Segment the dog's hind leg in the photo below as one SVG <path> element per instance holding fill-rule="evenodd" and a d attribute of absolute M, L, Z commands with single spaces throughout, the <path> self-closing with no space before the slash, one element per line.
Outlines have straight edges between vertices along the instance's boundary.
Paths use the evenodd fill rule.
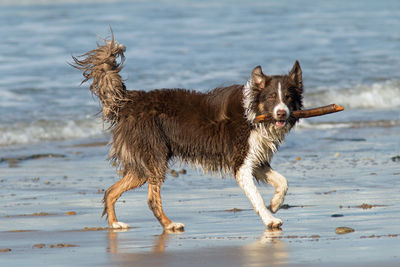
<path fill-rule="evenodd" d="M 255 171 L 255 174 L 257 178 L 257 180 L 261 181 L 265 181 L 275 188 L 275 192 L 273 198 L 271 199 L 270 210 L 274 213 L 276 213 L 282 205 L 284 201 L 284 199 L 288 189 L 288 184 L 286 178 L 280 174 L 269 167 L 270 168 L 262 168 Z"/>
<path fill-rule="evenodd" d="M 237 172 L 235 175 L 237 181 L 239 185 L 245 193 L 248 198 L 252 204 L 255 211 L 260 217 L 266 226 L 272 228 L 279 228 L 282 224 L 282 220 L 277 218 L 273 217 L 266 207 L 264 201 L 257 188 L 254 182 L 253 173 L 253 168 L 244 164 Z"/>
<path fill-rule="evenodd" d="M 148 205 L 149 207 L 152 211 L 154 215 L 158 220 L 166 232 L 183 232 L 184 230 L 184 224 L 180 223 L 175 223 L 170 220 L 164 213 L 162 207 L 161 195 L 160 188 L 161 190 L 162 181 L 155 181 L 153 182 L 149 182 L 148 187 Z"/>
<path fill-rule="evenodd" d="M 122 179 L 107 189 L 104 195 L 104 200 L 103 198 L 104 205 L 103 216 L 107 214 L 109 226 L 111 228 L 129 228 L 128 224 L 118 221 L 115 214 L 115 209 L 114 205 L 117 200 L 123 193 L 127 191 L 141 186 L 145 183 L 147 179 L 139 177 L 131 172 L 127 172 Z"/>

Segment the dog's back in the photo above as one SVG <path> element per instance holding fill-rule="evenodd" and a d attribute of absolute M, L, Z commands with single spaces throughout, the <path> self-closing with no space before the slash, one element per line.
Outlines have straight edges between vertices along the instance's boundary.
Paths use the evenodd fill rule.
<path fill-rule="evenodd" d="M 113 128 L 113 140 L 111 157 L 119 161 L 122 168 L 139 170 L 141 176 L 150 177 L 156 169 L 157 177 L 164 179 L 162 174 L 166 171 L 168 161 L 175 157 L 192 164 L 196 164 L 208 171 L 217 172 L 221 170 L 231 170 L 240 164 L 239 156 L 245 154 L 246 142 L 251 128 L 243 116 L 242 95 L 243 86 L 235 85 L 230 87 L 218 88 L 208 93 L 201 93 L 180 89 L 173 89 L 153 90 L 148 92 L 140 91 L 129 91 L 127 96 L 129 100 L 127 105 L 120 110 L 120 118 Z M 243 151 L 235 151 L 239 147 Z"/>

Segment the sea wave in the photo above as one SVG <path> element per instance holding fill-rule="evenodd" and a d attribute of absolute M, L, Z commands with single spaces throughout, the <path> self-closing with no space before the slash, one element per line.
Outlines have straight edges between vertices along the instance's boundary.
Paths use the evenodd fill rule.
<path fill-rule="evenodd" d="M 326 130 L 342 128 L 353 128 L 376 127 L 400 127 L 400 120 L 379 120 L 357 121 L 345 121 L 347 122 L 340 121 L 318 122 L 313 122 L 307 121 L 303 119 L 297 126 L 297 129 L 313 129 Z"/>
<path fill-rule="evenodd" d="M 19 122 L 9 125 L 0 125 L 0 146 L 5 146 L 25 144 L 32 144 L 44 141 L 58 141 L 81 138 L 84 138 L 101 135 L 106 127 L 102 123 L 100 118 L 91 118 L 89 119 L 67 120 L 63 121 L 47 120 L 39 120 L 32 122 Z"/>
<path fill-rule="evenodd" d="M 370 85 L 357 85 L 353 87 L 344 89 L 331 87 L 332 88 L 316 88 L 313 92 L 306 94 L 304 98 L 306 107 L 322 106 L 324 102 L 325 104 L 335 103 L 340 105 L 347 109 L 383 109 L 400 108 L 400 80 L 390 80 L 385 82 L 374 83 Z"/>
<path fill-rule="evenodd" d="M 43 97 L 29 105 L 25 104 L 11 112 L 10 108 L 18 105 L 24 96 L 29 96 L 35 94 L 37 98 L 38 92 L 19 94 L 3 90 L 0 96 L 4 97 L 0 109 L 4 113 L 0 121 L 0 146 L 7 146 L 25 144 L 32 144 L 45 141 L 58 141 L 99 136 L 103 134 L 107 126 L 103 124 L 100 117 L 86 114 L 94 114 L 97 103 L 85 95 L 80 94 L 61 103 L 54 100 L 48 100 Z M 304 96 L 305 107 L 314 107 L 332 103 L 340 104 L 345 108 L 344 112 L 334 115 L 302 120 L 298 125 L 298 129 L 328 129 L 374 127 L 400 127 L 400 80 L 391 80 L 369 85 L 358 85 L 347 89 L 323 88 L 316 88 Z M 58 110 L 59 105 L 64 107 Z M 33 112 L 27 112 L 31 108 Z"/>
<path fill-rule="evenodd" d="M 21 0 L 17 1 L 13 0 L 2 0 L 1 2 L 0 0 L 0 5 L 7 6 L 15 6 L 36 5 L 48 5 L 53 4 L 51 5 L 70 3 L 94 3 L 98 2 L 103 3 L 113 2 L 117 2 L 119 0 L 56 0 L 58 1 L 50 0 Z"/>

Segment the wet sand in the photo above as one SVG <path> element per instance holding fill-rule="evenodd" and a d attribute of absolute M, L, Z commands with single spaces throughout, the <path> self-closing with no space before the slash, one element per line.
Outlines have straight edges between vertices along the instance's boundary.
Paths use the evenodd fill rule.
<path fill-rule="evenodd" d="M 133 227 L 126 231 L 108 231 L 105 219 L 101 217 L 103 191 L 117 180 L 115 172 L 105 159 L 107 154 L 106 137 L 71 142 L 38 144 L 34 146 L 2 148 L 0 158 L 9 160 L 0 161 L 0 262 L 2 266 L 174 266 L 335 266 L 339 264 L 347 266 L 397 266 L 400 262 L 400 162 L 395 159 L 400 154 L 399 127 L 387 128 L 361 128 L 322 130 L 299 130 L 292 132 L 273 160 L 273 167 L 289 179 L 289 189 L 284 208 L 275 215 L 284 221 L 281 231 L 267 231 L 252 209 L 249 202 L 231 177 L 222 178 L 206 174 L 178 163 L 170 167 L 177 172 L 169 175 L 162 189 L 165 212 L 171 219 L 185 224 L 186 232 L 178 234 L 162 234 L 162 229 L 146 206 L 146 187 L 125 193 L 116 204 L 118 218 Z M 268 185 L 259 185 L 267 204 L 274 192 Z M 341 226 L 355 230 L 343 233 L 337 231 Z M 185 174 L 179 172 L 182 168 L 186 170 Z"/>

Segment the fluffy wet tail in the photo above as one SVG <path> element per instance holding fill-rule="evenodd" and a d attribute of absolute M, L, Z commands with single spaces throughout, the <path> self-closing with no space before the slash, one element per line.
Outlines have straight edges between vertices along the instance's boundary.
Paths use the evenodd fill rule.
<path fill-rule="evenodd" d="M 84 79 L 82 83 L 92 80 L 90 87 L 91 92 L 99 98 L 102 103 L 102 108 L 103 120 L 110 122 L 113 126 L 119 119 L 119 110 L 127 103 L 126 94 L 126 87 L 119 73 L 122 68 L 122 66 L 124 59 L 125 46 L 114 40 L 114 35 L 111 40 L 103 40 L 104 44 L 102 45 L 98 45 L 97 49 L 92 50 L 78 57 L 73 57 L 75 64 L 71 65 L 83 72 Z M 120 62 L 117 61 L 118 57 L 120 58 Z M 83 60 L 78 60 L 81 56 Z"/>

